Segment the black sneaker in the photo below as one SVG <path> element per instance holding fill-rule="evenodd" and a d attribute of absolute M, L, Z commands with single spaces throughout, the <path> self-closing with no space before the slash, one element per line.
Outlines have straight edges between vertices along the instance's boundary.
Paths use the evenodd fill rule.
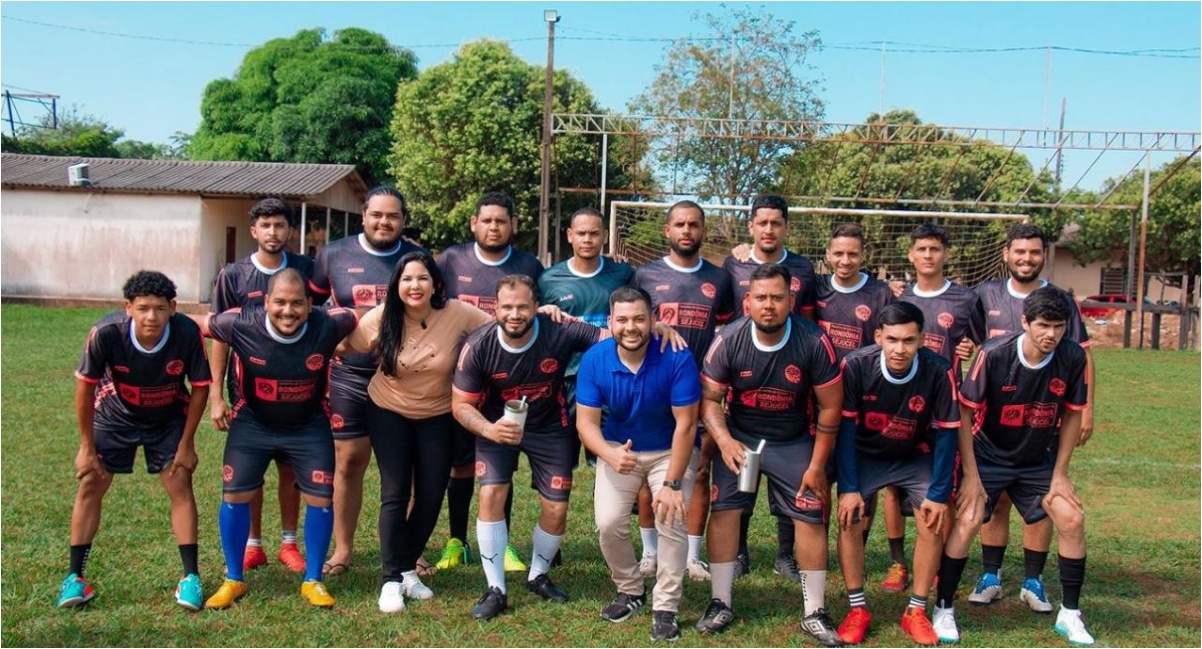
<path fill-rule="evenodd" d="M 674 642 L 681 638 L 679 625 L 676 613 L 669 611 L 653 611 L 653 620 L 651 634 L 652 641 L 659 641 Z"/>
<path fill-rule="evenodd" d="M 482 596 L 473 606 L 471 612 L 474 619 L 481 620 L 489 620 L 494 618 L 499 615 L 507 609 L 507 595 L 501 592 L 500 588 L 494 587 L 489 587 Z"/>
<path fill-rule="evenodd" d="M 789 581 L 795 583 L 801 583 L 801 578 L 798 565 L 792 552 L 779 552 L 775 558 L 773 573 L 784 577 Z"/>
<path fill-rule="evenodd" d="M 803 618 L 801 624 L 801 630 L 816 639 L 820 644 L 831 647 L 838 647 L 844 645 L 832 621 L 823 609 L 819 609 L 812 614 Z"/>
<path fill-rule="evenodd" d="M 751 571 L 749 555 L 745 550 L 738 553 L 735 562 L 734 578 L 738 579 L 746 575 Z"/>
<path fill-rule="evenodd" d="M 601 612 L 601 618 L 614 623 L 624 622 L 645 605 L 645 599 L 644 595 L 630 595 L 623 593 L 619 593 Z"/>
<path fill-rule="evenodd" d="M 554 568 L 562 566 L 563 561 L 562 558 L 562 549 L 556 551 L 556 553 L 550 563 L 550 567 Z"/>
<path fill-rule="evenodd" d="M 551 582 L 547 574 L 539 574 L 534 580 L 527 581 L 526 586 L 529 591 L 541 597 L 546 600 L 562 603 L 569 601 L 569 596 L 564 590 Z"/>
<path fill-rule="evenodd" d="M 696 630 L 703 634 L 715 634 L 724 631 L 735 619 L 735 614 L 733 610 L 719 599 L 713 598 L 704 615 L 695 625 Z"/>

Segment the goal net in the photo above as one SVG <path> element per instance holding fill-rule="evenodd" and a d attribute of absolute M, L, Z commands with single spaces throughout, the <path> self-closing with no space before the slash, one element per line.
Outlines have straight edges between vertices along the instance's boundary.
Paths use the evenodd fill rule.
<path fill-rule="evenodd" d="M 807 256 L 814 263 L 818 273 L 830 273 L 824 258 L 831 229 L 838 223 L 857 222 L 864 229 L 868 243 L 864 270 L 881 279 L 913 279 L 913 269 L 908 257 L 910 232 L 921 223 L 936 223 L 945 229 L 949 239 L 948 260 L 945 266 L 946 277 L 969 287 L 1004 276 L 1005 270 L 1001 255 L 1007 229 L 1015 223 L 1029 220 L 1026 214 L 1011 214 L 836 208 L 794 207 L 789 210 L 788 250 Z M 663 235 L 663 228 L 670 203 L 615 201 L 610 204 L 610 252 L 624 255 L 633 265 L 638 266 L 667 254 L 667 242 Z M 748 227 L 750 205 L 701 205 L 705 212 L 707 233 L 701 254 L 719 267 L 735 245 L 752 242 Z"/>

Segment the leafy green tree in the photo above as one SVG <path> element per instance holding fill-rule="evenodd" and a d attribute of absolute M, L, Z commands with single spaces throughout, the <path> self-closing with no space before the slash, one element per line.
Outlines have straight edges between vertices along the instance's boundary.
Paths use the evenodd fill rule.
<path fill-rule="evenodd" d="M 822 119 L 824 111 L 817 75 L 806 58 L 821 45 L 817 31 L 795 32 L 795 22 L 779 19 L 763 11 L 744 8 L 693 17 L 704 24 L 705 34 L 678 39 L 668 50 L 649 88 L 630 103 L 631 112 L 672 117 L 799 121 Z M 781 160 L 796 150 L 796 144 L 784 140 L 720 139 L 709 137 L 666 137 L 656 140 L 652 156 L 665 185 L 673 177 L 683 193 L 696 194 L 704 200 L 743 204 L 775 179 Z"/>
<path fill-rule="evenodd" d="M 522 61 L 505 43 L 483 40 L 463 45 L 450 61 L 425 70 L 415 79 L 400 82 L 392 128 L 393 143 L 389 167 L 411 204 L 414 224 L 423 228 L 423 241 L 437 249 L 466 239 L 477 198 L 486 191 L 504 190 L 514 198 L 519 225 L 518 244 L 529 250 L 536 249 L 540 178 L 540 150 L 545 68 Z M 599 138 L 565 134 L 555 137 L 552 183 L 558 187 L 598 187 L 600 172 Z M 555 73 L 553 106 L 556 112 L 597 113 L 601 110 L 588 87 L 561 69 Z M 609 188 L 629 188 L 638 176 L 630 163 L 643 154 L 636 139 L 611 138 L 608 166 Z M 561 193 L 551 205 L 565 217 L 580 206 L 597 204 L 596 195 Z"/>
<path fill-rule="evenodd" d="M 201 107 L 202 123 L 190 142 L 189 151 L 193 159 L 355 164 L 370 183 L 387 178 L 388 126 L 391 119 L 395 89 L 400 80 L 416 76 L 416 57 L 411 51 L 391 45 L 383 36 L 357 27 L 338 30 L 328 40 L 324 29 L 304 29 L 290 38 L 276 38 L 247 53 L 233 78 L 214 80 L 206 87 Z"/>
<path fill-rule="evenodd" d="M 124 130 L 113 126 L 89 114 L 84 113 L 77 106 L 71 106 L 59 115 L 56 126 L 52 117 L 48 115 L 41 117 L 37 125 L 20 127 L 14 136 L 3 135 L 3 150 L 7 152 L 41 155 L 146 159 L 179 158 L 184 157 L 184 151 L 175 144 L 163 144 L 124 139 Z M 177 133 L 174 138 L 184 134 Z"/>

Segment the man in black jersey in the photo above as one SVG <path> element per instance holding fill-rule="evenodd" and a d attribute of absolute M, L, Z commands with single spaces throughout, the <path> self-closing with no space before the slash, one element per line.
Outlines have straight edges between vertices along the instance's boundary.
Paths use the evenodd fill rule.
<path fill-rule="evenodd" d="M 988 339 L 1022 331 L 1023 300 L 1036 289 L 1049 285 L 1048 281 L 1040 279 L 1046 253 L 1047 239 L 1041 228 L 1029 223 L 1018 223 L 1009 228 L 1003 254 L 1009 277 L 981 284 L 976 290 L 986 312 L 986 330 Z M 1001 569 L 1009 536 L 1010 500 L 1004 493 L 996 504 L 997 512 L 981 530 L 983 574 L 968 599 L 974 604 L 987 605 L 1002 596 Z M 1037 613 L 1050 614 L 1054 609 L 1046 595 L 1042 577 L 1052 538 L 1051 524 L 1044 520 L 1023 528 L 1024 578 L 1019 597 L 1026 606 Z M 1087 405 L 1081 416 L 1081 431 L 1078 444 L 1083 446 L 1093 433 L 1093 413 L 1094 371 L 1089 337 L 1075 301 L 1063 292 L 1066 304 L 1070 307 L 1065 337 L 1081 346 L 1086 352 L 1086 381 L 1089 392 Z"/>
<path fill-rule="evenodd" d="M 425 250 L 404 240 L 401 235 L 408 213 L 405 197 L 393 187 L 382 186 L 369 190 L 363 208 L 363 232 L 330 243 L 319 253 L 309 287 L 319 301 L 327 298 L 336 306 L 366 310 L 383 303 L 391 273 L 397 262 L 407 253 Z M 327 576 L 342 574 L 351 566 L 354 538 L 362 505 L 363 479 L 371 458 L 372 450 L 366 427 L 367 387 L 379 364 L 369 353 L 333 357 L 330 369 L 330 408 L 336 460 L 334 488 L 335 549 L 323 568 Z"/>
<path fill-rule="evenodd" d="M 735 618 L 731 605 L 740 511 L 754 504 L 755 493 L 738 492 L 738 480 L 748 449 L 763 447 L 761 475 L 767 477 L 772 512 L 785 512 L 795 521 L 796 551 L 799 562 L 804 604 L 802 631 L 829 647 L 843 644 L 824 609 L 827 550 L 826 516 L 829 487 L 826 472 L 838 428 L 843 397 L 840 372 L 834 350 L 825 334 L 809 320 L 791 314 L 788 270 L 776 264 L 765 264 L 754 271 L 745 304 L 748 314 L 720 331 L 706 354 L 702 377 L 703 397 L 701 409 L 706 426 L 721 453 L 721 462 L 714 461 L 712 510 L 708 531 L 712 601 L 696 628 L 704 634 L 723 631 Z M 817 437 L 811 434 L 812 396 L 816 396 L 819 408 L 816 420 Z"/>
<path fill-rule="evenodd" d="M 833 228 L 826 251 L 826 262 L 833 272 L 829 275 L 822 275 L 817 278 L 815 292 L 817 322 L 826 332 L 840 360 L 855 349 L 871 344 L 877 326 L 880 309 L 895 300 L 888 285 L 860 270 L 865 258 L 866 239 L 862 228 L 857 223 L 840 223 Z"/>
<path fill-rule="evenodd" d="M 132 473 L 137 447 L 143 446 L 148 473 L 158 473 L 171 502 L 171 521 L 183 565 L 183 575 L 174 593 L 176 603 L 190 610 L 199 610 L 203 603 L 197 551 L 197 512 L 191 477 L 198 463 L 193 439 L 204 410 L 211 377 L 200 332 L 193 320 L 175 312 L 176 286 L 162 273 L 142 270 L 129 278 L 123 288 L 126 309 L 106 315 L 90 331 L 78 371 L 75 407 L 81 443 L 75 461 L 78 488 L 71 518 L 69 573 L 61 586 L 57 607 L 82 606 L 97 594 L 83 575 L 100 520 L 102 503 L 116 473 Z M 190 396 L 186 384 L 193 388 Z"/>
<path fill-rule="evenodd" d="M 480 197 L 470 223 L 475 240 L 447 248 L 437 258 L 438 267 L 444 277 L 446 296 L 469 303 L 490 314 L 496 312 L 496 287 L 499 280 L 508 275 L 519 274 L 529 277 L 537 283 L 543 271 L 542 265 L 534 255 L 516 248 L 511 244 L 518 225 L 512 198 L 503 192 L 487 192 Z M 441 570 L 458 566 L 468 558 L 467 531 L 469 511 L 474 485 L 475 436 L 456 425 L 453 461 L 447 495 L 450 539 L 435 567 Z M 505 570 L 511 572 L 525 572 L 527 568 L 511 544 L 505 550 Z M 506 520 L 510 518 L 512 495 L 510 491 L 510 498 L 506 505 Z"/>
<path fill-rule="evenodd" d="M 917 643 L 931 646 L 939 642 L 924 609 L 941 554 L 945 514 L 951 493 L 960 414 L 956 394 L 956 381 L 950 363 L 923 345 L 924 313 L 915 305 L 898 301 L 882 309 L 874 345 L 850 353 L 842 363 L 844 395 L 843 418 L 837 446 L 839 505 L 839 559 L 851 607 L 838 632 L 846 644 L 861 644 L 871 625 L 864 589 L 864 515 L 871 512 L 875 493 L 888 485 L 900 489 L 919 518 L 918 541 L 915 550 L 915 579 L 911 598 L 900 623 L 904 631 Z"/>
<path fill-rule="evenodd" d="M 789 269 L 791 276 L 789 289 L 793 304 L 793 313 L 814 319 L 815 291 L 816 278 L 813 264 L 806 256 L 788 251 L 784 246 L 789 234 L 788 204 L 780 195 L 766 194 L 753 198 L 748 225 L 753 243 L 742 260 L 733 254 L 725 260 L 723 267 L 731 276 L 736 304 L 742 304 L 750 286 L 750 275 L 763 263 L 777 263 Z M 793 519 L 780 514 L 777 518 L 778 546 L 773 571 L 797 583 L 800 579 L 794 551 Z M 751 511 L 747 511 L 741 521 L 741 551 L 746 552 L 746 540 Z"/>
<path fill-rule="evenodd" d="M 477 524 L 478 551 L 488 584 L 485 594 L 471 611 L 475 619 L 491 619 L 508 608 L 503 559 L 510 531 L 504 516 L 504 506 L 521 451 L 528 456 L 542 512 L 533 532 L 531 564 L 526 583 L 528 590 L 549 601 L 566 602 L 569 595 L 550 581 L 547 573 L 563 539 L 577 451 L 573 429 L 568 422 L 562 390 L 564 374 L 574 355 L 586 350 L 609 332 L 575 319 L 557 325 L 546 314 L 537 314 L 536 284 L 526 275 L 511 275 L 501 279 L 497 287 L 496 323 L 473 332 L 463 344 L 453 380 L 452 407 L 455 418 L 477 437 L 475 472 L 480 484 L 480 509 Z M 502 416 L 508 401 L 523 400 L 528 408 L 524 427 Z"/>
<path fill-rule="evenodd" d="M 287 252 L 286 247 L 297 225 L 295 213 L 287 203 L 277 198 L 260 200 L 250 211 L 251 222 L 250 233 L 257 245 L 257 251 L 244 259 L 225 266 L 219 274 L 210 305 L 210 313 L 217 314 L 233 309 L 263 304 L 269 278 L 281 270 L 294 267 L 306 278 L 312 275 L 313 261 L 307 257 Z M 290 466 L 276 462 L 279 475 L 278 494 L 281 517 L 282 536 L 278 559 L 294 572 L 304 571 L 305 562 L 297 544 L 300 495 L 295 486 L 296 478 Z M 209 368 L 217 381 L 216 388 L 209 393 L 210 416 L 217 430 L 227 431 L 231 414 L 222 393 L 221 378 L 227 375 L 229 348 L 224 343 L 214 340 Z M 249 570 L 267 564 L 267 556 L 262 547 L 261 537 L 263 495 L 260 489 L 251 502 L 251 529 L 245 559 L 245 569 Z M 234 376 L 230 371 L 228 381 L 231 404 L 238 400 Z"/>
<path fill-rule="evenodd" d="M 296 269 L 283 269 L 269 280 L 264 308 L 253 307 L 208 316 L 204 328 L 207 334 L 232 348 L 238 387 L 238 401 L 233 407 L 223 460 L 223 501 L 220 508 L 219 527 L 226 566 L 226 578 L 220 589 L 206 601 L 205 608 L 226 609 L 248 592 L 243 577 L 243 557 L 250 524 L 249 501 L 263 483 L 263 475 L 270 460 L 285 461 L 295 468 L 297 484 L 307 505 L 304 533 L 306 550 L 305 579 L 301 588 L 302 599 L 314 606 L 328 608 L 336 603 L 321 582 L 323 563 L 333 530 L 332 500 L 334 476 L 334 451 L 326 396 L 328 385 L 329 361 L 337 345 L 358 324 L 355 311 L 337 308 L 325 311 L 312 308 L 304 277 Z"/>
<path fill-rule="evenodd" d="M 1080 434 L 1081 414 L 1087 403 L 1086 358 L 1082 347 L 1064 336 L 1073 307 L 1062 291 L 1051 286 L 1035 290 L 1024 300 L 1023 331 L 996 338 L 985 344 L 964 380 L 960 394 L 962 408 L 959 444 L 963 473 L 958 499 L 959 512 L 955 527 L 946 544 L 939 573 L 938 591 L 933 623 L 940 640 L 953 643 L 959 639 L 952 602 L 965 567 L 969 544 L 1002 492 L 1007 493 L 1027 524 L 1050 518 L 1058 533 L 1059 567 L 1064 599 L 1054 629 L 1075 645 L 1090 645 L 1094 640 L 1085 628 L 1078 605 L 1084 577 L 1086 553 L 1083 504 L 1067 473 Z"/>

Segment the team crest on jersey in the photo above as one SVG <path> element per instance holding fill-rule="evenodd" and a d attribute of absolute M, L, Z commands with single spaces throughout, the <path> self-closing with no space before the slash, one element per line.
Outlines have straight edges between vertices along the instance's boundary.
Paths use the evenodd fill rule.
<path fill-rule="evenodd" d="M 711 486 L 710 502 L 713 503 L 717 502 L 719 497 L 719 488 L 717 484 Z"/>
<path fill-rule="evenodd" d="M 484 478 L 487 474 L 487 466 L 485 462 L 481 461 L 477 461 L 475 464 L 475 474 L 477 478 Z"/>
<path fill-rule="evenodd" d="M 700 288 L 702 293 L 705 297 L 709 299 L 713 299 L 716 295 L 716 288 L 713 283 L 707 282 L 703 282 Z"/>
<path fill-rule="evenodd" d="M 790 284 L 790 291 L 796 293 L 801 291 L 802 285 L 800 278 L 796 277 L 792 277 Z"/>
<path fill-rule="evenodd" d="M 184 365 L 182 361 L 178 359 L 175 359 L 168 362 L 166 366 L 166 373 L 173 376 L 177 376 L 182 374 L 184 370 Z"/>
<path fill-rule="evenodd" d="M 860 320 L 866 322 L 872 317 L 872 309 L 866 305 L 858 305 L 855 309 L 855 315 Z"/>
<path fill-rule="evenodd" d="M 943 312 L 937 315 L 937 320 L 938 324 L 945 329 L 950 329 L 954 323 L 954 317 L 951 313 Z"/>
<path fill-rule="evenodd" d="M 335 414 L 330 417 L 331 426 L 333 430 L 343 430 L 345 423 L 344 418 L 339 414 Z"/>
<path fill-rule="evenodd" d="M 314 371 L 321 370 L 325 362 L 323 355 L 317 353 L 309 355 L 306 359 L 305 364 L 308 369 Z"/>
<path fill-rule="evenodd" d="M 545 374 L 551 374 L 556 372 L 558 368 L 558 361 L 553 358 L 544 358 L 540 364 L 540 370 Z"/>
<path fill-rule="evenodd" d="M 796 364 L 789 364 L 784 370 L 785 377 L 788 381 L 795 384 L 800 383 L 802 375 L 801 370 Z"/>
<path fill-rule="evenodd" d="M 1063 397 L 1066 391 L 1066 385 L 1064 381 L 1058 378 L 1053 378 L 1049 384 L 1049 391 L 1059 397 Z"/>
<path fill-rule="evenodd" d="M 920 395 L 914 395 L 909 401 L 909 409 L 916 413 L 921 413 L 925 408 L 925 399 Z"/>
<path fill-rule="evenodd" d="M 228 483 L 232 482 L 234 478 L 234 468 L 229 465 L 224 465 L 223 470 L 223 482 Z"/>

